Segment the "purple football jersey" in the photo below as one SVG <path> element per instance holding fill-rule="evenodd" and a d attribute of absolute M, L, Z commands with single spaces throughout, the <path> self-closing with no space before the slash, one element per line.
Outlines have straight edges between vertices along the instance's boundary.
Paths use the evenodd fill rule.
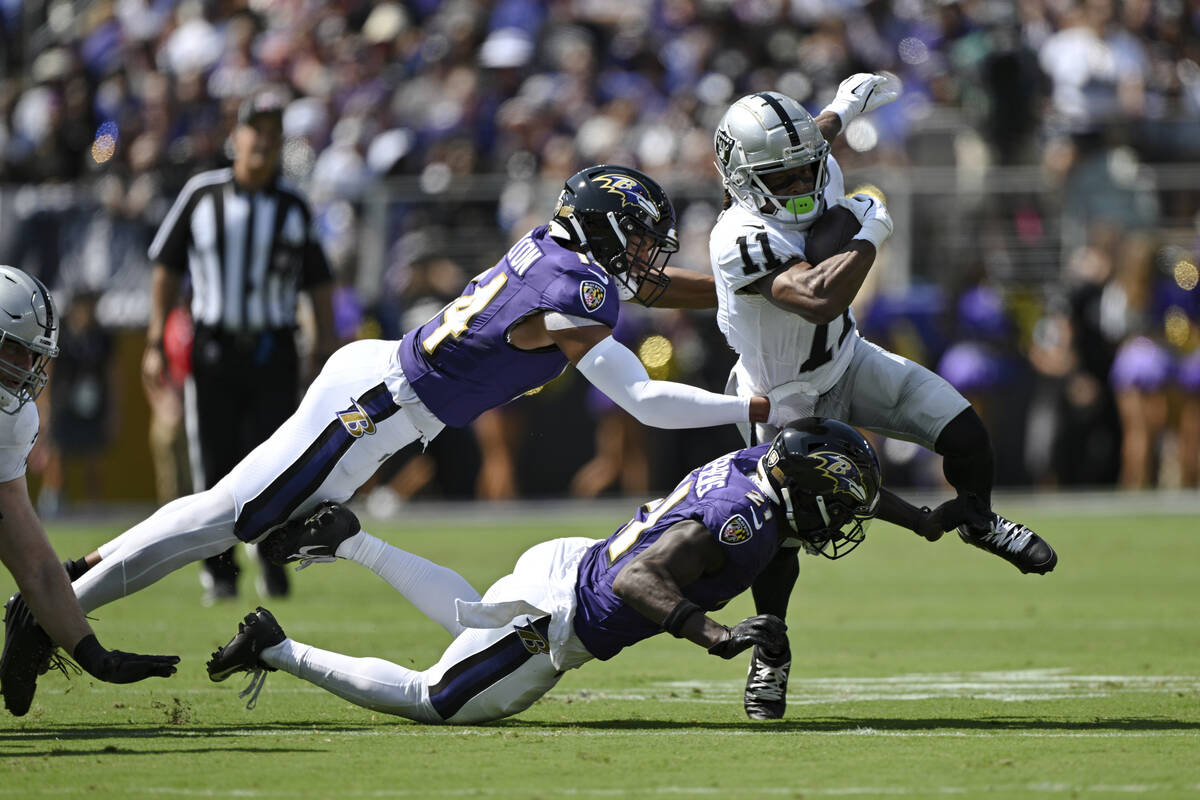
<path fill-rule="evenodd" d="M 554 346 L 532 351 L 519 350 L 508 342 L 509 330 L 534 313 L 552 311 L 587 318 L 612 328 L 617 324 L 620 302 L 615 282 L 601 266 L 583 255 L 565 248 L 547 234 L 547 226 L 538 227 L 517 242 L 496 266 L 473 278 L 461 295 L 423 325 L 407 333 L 400 342 L 399 354 L 404 374 L 421 401 L 447 426 L 464 427 L 485 411 L 505 403 L 555 378 L 569 363 L 560 349 Z"/>
<path fill-rule="evenodd" d="M 707 611 L 716 610 L 747 589 L 780 549 L 779 518 L 769 500 L 751 480 L 759 459 L 769 447 L 768 443 L 729 453 L 691 472 L 666 498 L 641 507 L 633 519 L 607 539 L 589 548 L 580 564 L 576 588 L 577 605 L 574 621 L 575 632 L 588 651 L 598 659 L 609 659 L 624 648 L 660 632 L 662 628 L 626 604 L 611 591 L 614 579 L 629 561 L 659 539 L 662 534 L 680 521 L 695 520 L 704 525 L 724 552 L 727 562 L 719 572 L 704 576 L 682 588 L 683 595 Z"/>

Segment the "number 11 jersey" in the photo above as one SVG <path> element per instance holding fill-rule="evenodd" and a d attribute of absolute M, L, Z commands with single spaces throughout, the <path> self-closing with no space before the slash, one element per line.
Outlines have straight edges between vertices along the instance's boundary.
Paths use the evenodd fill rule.
<path fill-rule="evenodd" d="M 517 242 L 497 265 L 472 279 L 460 297 L 452 301 L 426 323 L 406 334 L 399 345 L 399 359 L 406 378 L 425 406 L 446 425 L 462 428 L 485 411 L 503 404 L 557 377 L 569 363 L 557 346 L 520 351 L 507 340 L 511 329 L 535 313 L 552 311 L 589 320 L 613 329 L 618 321 L 620 300 L 614 279 L 589 257 L 564 247 L 548 235 L 548 226 L 539 226 Z"/>
<path fill-rule="evenodd" d="M 856 335 L 854 315 L 849 309 L 828 324 L 813 324 L 792 311 L 778 307 L 757 292 L 752 283 L 791 261 L 804 259 L 805 231 L 776 223 L 736 203 L 721 214 L 710 235 L 710 256 L 718 300 L 718 325 L 732 348 L 739 354 L 741 364 L 753 382 L 746 390 L 763 395 L 773 388 L 793 380 L 806 381 L 820 394 L 833 387 L 848 367 Z M 837 163 L 831 156 L 827 162 L 830 178 L 825 194 L 827 208 L 844 194 L 844 181 Z"/>

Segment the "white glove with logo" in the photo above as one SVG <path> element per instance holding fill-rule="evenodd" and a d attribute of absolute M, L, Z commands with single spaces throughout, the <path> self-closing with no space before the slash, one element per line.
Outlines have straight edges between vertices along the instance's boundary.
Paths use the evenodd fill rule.
<path fill-rule="evenodd" d="M 836 202 L 852 211 L 860 223 L 861 229 L 853 238 L 868 241 L 878 250 L 881 244 L 889 238 L 893 231 L 893 222 L 884 204 L 877 198 L 868 194 L 857 194 L 841 198 Z"/>
<path fill-rule="evenodd" d="M 894 73 L 885 71 L 878 73 L 857 73 L 844 80 L 839 86 L 834 100 L 821 111 L 837 113 L 844 129 L 859 114 L 868 112 L 893 101 L 898 98 L 902 90 L 902 82 Z"/>

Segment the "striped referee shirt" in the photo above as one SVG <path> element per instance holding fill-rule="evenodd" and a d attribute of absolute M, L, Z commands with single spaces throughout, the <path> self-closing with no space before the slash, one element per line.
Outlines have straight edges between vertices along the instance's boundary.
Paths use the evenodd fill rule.
<path fill-rule="evenodd" d="M 330 282 L 332 273 L 324 253 L 312 230 L 311 212 L 301 193 L 279 178 L 260 191 L 251 192 L 236 185 L 231 167 L 199 173 L 188 181 L 163 221 L 149 249 L 149 259 L 173 271 L 190 273 L 193 292 L 191 311 L 196 324 L 233 333 L 246 333 L 294 327 L 298 291 Z"/>

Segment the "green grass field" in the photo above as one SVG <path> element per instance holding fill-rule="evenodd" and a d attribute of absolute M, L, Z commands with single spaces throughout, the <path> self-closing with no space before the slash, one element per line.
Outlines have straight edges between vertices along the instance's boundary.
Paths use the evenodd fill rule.
<path fill-rule="evenodd" d="M 746 660 L 722 661 L 685 642 L 659 636 L 606 663 L 594 662 L 565 676 L 555 691 L 518 718 L 478 728 L 431 728 L 365 711 L 283 673 L 271 674 L 254 712 L 237 699 L 243 680 L 209 683 L 203 667 L 210 651 L 230 638 L 241 615 L 258 603 L 245 573 L 242 600 L 203 609 L 194 565 L 96 613 L 95 628 L 107 646 L 182 655 L 177 677 L 121 687 L 52 674 L 43 679 L 31 713 L 20 719 L 0 714 L 0 796 L 313 798 L 786 797 L 1198 797 L 1200 790 L 1200 521 L 1196 514 L 1068 514 L 1039 505 L 1006 509 L 1047 536 L 1060 552 L 1060 567 L 1049 577 L 1028 576 L 950 536 L 933 545 L 878 522 L 861 550 L 838 562 L 807 558 L 789 611 L 794 658 L 787 719 L 751 724 L 740 709 Z M 270 606 L 290 636 L 321 647 L 423 667 L 433 662 L 448 638 L 367 570 L 343 561 L 296 574 L 294 596 Z M 604 512 L 584 519 L 546 514 L 533 523 L 498 514 L 494 520 L 370 525 L 368 529 L 407 549 L 457 568 L 480 589 L 506 572 L 526 545 L 555 536 L 604 534 L 623 520 Z M 113 528 L 56 526 L 51 529 L 59 552 L 75 557 L 117 532 Z M 744 597 L 717 615 L 729 624 L 751 612 Z M 3 574 L 0 588 L 7 596 L 13 582 Z"/>

